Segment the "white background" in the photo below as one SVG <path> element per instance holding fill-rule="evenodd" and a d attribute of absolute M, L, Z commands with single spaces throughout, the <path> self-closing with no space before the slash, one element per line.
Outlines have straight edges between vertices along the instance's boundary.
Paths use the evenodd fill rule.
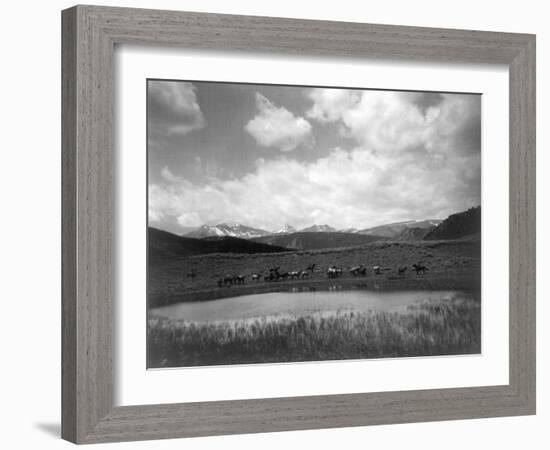
<path fill-rule="evenodd" d="M 48 2 L 4 2 L 2 13 L 2 59 L 0 108 L 2 170 L 0 178 L 2 201 L 0 268 L 4 313 L 0 328 L 2 370 L 0 388 L 2 423 L 2 447 L 7 448 L 69 448 L 69 444 L 59 439 L 60 393 L 60 9 L 71 6 L 71 2 L 53 0 Z M 275 3 L 246 0 L 119 1 L 101 4 L 337 20 L 537 33 L 538 214 L 538 230 L 550 227 L 547 195 L 550 183 L 543 173 L 550 168 L 548 157 L 541 150 L 548 146 L 548 131 L 542 126 L 550 120 L 550 99 L 547 83 L 549 75 L 547 43 L 550 37 L 544 2 L 527 0 L 520 2 L 484 2 L 465 0 L 459 2 L 388 0 L 381 2 L 362 2 L 343 0 L 332 2 L 279 0 Z M 547 448 L 550 398 L 545 380 L 550 356 L 547 345 L 550 311 L 542 300 L 550 294 L 548 276 L 550 247 L 548 238 L 541 232 L 538 237 L 538 298 L 537 323 L 538 416 L 308 431 L 255 435 L 119 444 L 116 448 L 205 448 L 243 449 L 298 447 L 333 449 L 342 445 L 377 448 L 438 449 L 491 448 L 506 449 Z"/>
<path fill-rule="evenodd" d="M 442 65 L 373 60 L 357 62 L 328 59 L 271 58 L 261 54 L 250 56 L 213 52 L 206 54 L 179 50 L 158 52 L 151 48 L 123 46 L 116 51 L 116 99 L 117 161 L 116 165 L 118 209 L 116 219 L 117 288 L 115 298 L 117 305 L 115 328 L 115 402 L 119 405 L 226 400 L 292 396 L 495 385 L 508 384 L 508 284 L 502 282 L 508 275 L 508 195 L 508 168 L 506 151 L 508 144 L 508 69 L 501 66 Z M 402 89 L 471 92 L 482 93 L 482 202 L 482 354 L 439 357 L 312 362 L 297 364 L 260 364 L 145 371 L 146 327 L 146 249 L 144 220 L 146 209 L 145 196 L 136 195 L 146 184 L 146 102 L 144 79 L 156 78 L 279 83 L 313 84 L 329 86 L 367 86 L 371 88 L 398 87 Z"/>

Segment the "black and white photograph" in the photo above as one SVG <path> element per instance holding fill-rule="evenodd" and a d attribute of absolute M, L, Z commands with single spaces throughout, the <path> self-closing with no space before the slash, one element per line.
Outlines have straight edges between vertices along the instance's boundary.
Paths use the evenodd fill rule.
<path fill-rule="evenodd" d="M 357 88 L 277 85 L 180 80 L 147 79 L 147 369 L 201 366 L 481 354 L 481 117 L 482 95 L 475 93 L 427 92 Z"/>

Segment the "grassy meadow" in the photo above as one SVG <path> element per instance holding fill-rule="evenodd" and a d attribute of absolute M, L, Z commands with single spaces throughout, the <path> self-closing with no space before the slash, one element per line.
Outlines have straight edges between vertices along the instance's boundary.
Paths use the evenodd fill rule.
<path fill-rule="evenodd" d="M 352 277 L 345 271 L 343 277 L 338 279 L 338 284 L 352 288 L 383 289 L 421 289 L 442 290 L 446 289 L 467 290 L 478 289 L 480 285 L 481 266 L 480 255 L 480 240 L 450 241 L 377 242 L 357 247 L 273 253 L 240 254 L 236 253 L 218 253 L 166 259 L 163 263 L 149 264 L 148 279 L 148 306 L 152 308 L 182 302 L 209 300 L 250 294 L 289 290 L 293 287 L 315 287 L 326 290 L 335 281 L 326 278 L 326 269 L 333 265 L 347 268 L 363 264 L 369 269 L 366 277 Z M 312 264 L 316 265 L 315 271 L 305 280 L 293 280 L 267 283 L 251 281 L 250 274 L 254 272 L 265 273 L 271 267 L 280 267 L 282 271 L 302 270 Z M 244 286 L 218 287 L 217 280 L 227 274 L 241 274 L 248 277 Z M 419 262 L 427 266 L 428 272 L 418 276 L 412 271 L 411 264 Z M 383 268 L 381 275 L 373 275 L 372 266 L 379 266 Z M 410 267 L 404 274 L 398 274 L 397 269 L 402 266 Z M 192 279 L 185 275 L 193 271 L 197 276 Z"/>
<path fill-rule="evenodd" d="M 339 311 L 331 315 L 313 314 L 302 317 L 264 317 L 232 322 L 211 322 L 199 323 L 171 320 L 150 315 L 148 322 L 148 368 L 209 365 L 313 361 L 326 360 L 472 354 L 481 353 L 481 312 L 479 299 L 467 296 L 452 299 L 424 301 L 397 312 L 371 311 L 367 312 Z"/>

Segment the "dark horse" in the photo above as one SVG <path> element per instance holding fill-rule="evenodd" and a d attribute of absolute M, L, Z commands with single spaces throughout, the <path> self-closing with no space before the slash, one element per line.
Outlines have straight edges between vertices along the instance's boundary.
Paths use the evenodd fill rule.
<path fill-rule="evenodd" d="M 279 281 L 279 279 L 281 279 L 283 274 L 279 272 L 280 266 L 278 266 L 269 269 L 269 273 L 264 275 L 264 281 Z"/>
<path fill-rule="evenodd" d="M 313 273 L 316 266 L 316 264 L 314 263 L 310 265 L 304 270 L 312 272 Z"/>
<path fill-rule="evenodd" d="M 366 267 L 362 266 L 364 265 L 358 265 L 360 266 L 355 266 L 350 269 L 349 271 L 352 276 L 365 276 L 366 274 Z"/>
<path fill-rule="evenodd" d="M 246 276 L 244 275 L 231 275 L 227 274 L 222 280 L 224 286 L 241 285 L 245 284 Z"/>
<path fill-rule="evenodd" d="M 413 264 L 412 266 L 418 276 L 420 273 L 420 272 L 424 273 L 430 269 L 424 265 L 420 264 Z"/>
<path fill-rule="evenodd" d="M 232 275 L 227 275 L 222 279 L 224 287 L 225 286 L 232 286 L 234 283 L 235 285 L 235 277 Z"/>

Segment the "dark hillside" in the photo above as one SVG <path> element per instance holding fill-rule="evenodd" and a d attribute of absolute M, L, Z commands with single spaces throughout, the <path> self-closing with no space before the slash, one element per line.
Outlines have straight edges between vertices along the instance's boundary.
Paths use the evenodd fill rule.
<path fill-rule="evenodd" d="M 427 234 L 431 232 L 436 226 L 433 226 L 429 228 L 412 227 L 414 228 L 405 228 L 396 238 L 396 240 L 401 241 L 414 241 L 423 240 Z"/>
<path fill-rule="evenodd" d="M 427 240 L 443 240 L 458 239 L 467 236 L 481 233 L 481 207 L 479 206 L 451 215 L 426 235 L 424 239 Z"/>
<path fill-rule="evenodd" d="M 149 248 L 149 260 L 152 264 L 172 259 L 187 256 L 215 253 L 269 253 L 287 251 L 287 249 L 250 241 L 245 239 L 230 237 L 224 237 L 203 239 L 199 239 L 183 237 L 164 231 L 150 227 L 148 230 Z"/>
<path fill-rule="evenodd" d="M 416 236 L 421 232 L 419 230 L 423 229 L 426 233 L 435 226 L 441 223 L 441 220 L 437 219 L 427 219 L 425 220 L 415 220 L 391 223 L 378 226 L 366 229 L 360 230 L 356 233 L 368 235 L 374 235 L 401 240 L 401 236 L 406 237 L 407 235 L 407 230 L 414 229 L 417 231 L 411 233 Z"/>

